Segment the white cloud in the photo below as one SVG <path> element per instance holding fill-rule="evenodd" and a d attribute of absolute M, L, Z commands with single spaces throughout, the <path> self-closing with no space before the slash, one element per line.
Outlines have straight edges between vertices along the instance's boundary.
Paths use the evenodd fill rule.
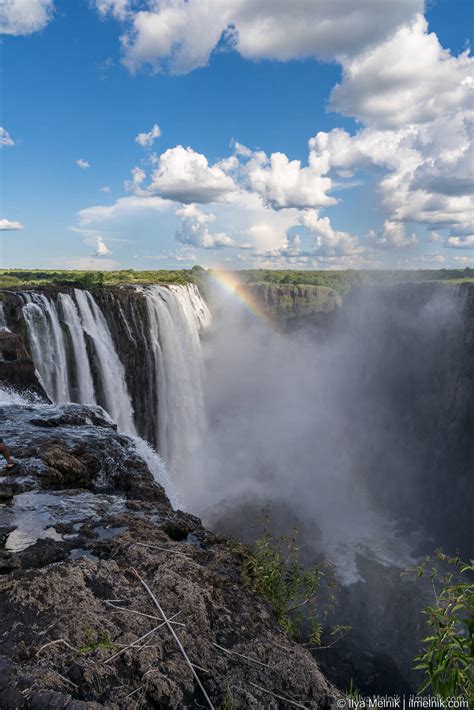
<path fill-rule="evenodd" d="M 465 249 L 470 248 L 474 248 L 474 234 L 470 235 L 463 237 L 454 237 L 456 236 L 449 237 L 445 245 L 452 248 L 460 248 Z"/>
<path fill-rule="evenodd" d="M 95 256 L 102 257 L 110 255 L 112 253 L 108 248 L 103 239 L 101 236 L 98 236 L 96 240 L 96 249 L 94 255 Z"/>
<path fill-rule="evenodd" d="M 0 126 L 0 147 L 7 147 L 15 145 L 14 141 L 11 137 L 6 129 Z"/>
<path fill-rule="evenodd" d="M 18 221 L 12 221 L 5 218 L 0 219 L 0 231 L 13 231 L 20 230 L 24 229 L 24 225 Z"/>
<path fill-rule="evenodd" d="M 90 166 L 89 162 L 82 158 L 75 161 L 75 162 L 78 167 L 82 169 L 86 169 L 90 168 Z"/>
<path fill-rule="evenodd" d="M 235 242 L 225 233 L 221 232 L 213 233 L 209 233 L 209 224 L 215 221 L 216 218 L 214 214 L 206 214 L 200 210 L 195 204 L 188 204 L 178 209 L 175 214 L 181 219 L 181 229 L 176 232 L 176 240 L 181 244 L 209 249 L 235 246 Z"/>
<path fill-rule="evenodd" d="M 138 196 L 129 196 L 120 198 L 113 205 L 97 205 L 80 210 L 77 214 L 80 229 L 88 228 L 92 228 L 96 225 L 102 226 L 108 223 L 121 223 L 126 219 L 135 219 L 140 215 L 148 213 L 163 213 L 173 208 L 173 203 L 156 196 L 150 196 L 146 197 Z"/>
<path fill-rule="evenodd" d="M 80 227 L 70 226 L 68 230 L 79 234 L 83 237 L 84 243 L 93 248 L 94 250 L 92 255 L 95 257 L 104 257 L 108 256 L 112 253 L 107 246 L 101 233 L 93 228 L 87 228 L 83 220 Z"/>
<path fill-rule="evenodd" d="M 357 5 L 351 0 L 296 0 L 292 3 L 263 0 L 171 0 L 159 4 L 154 0 L 146 0 L 135 12 L 124 2 L 117 0 L 95 0 L 101 14 L 109 12 L 118 18 L 131 20 L 121 41 L 125 52 L 124 63 L 133 71 L 147 63 L 155 70 L 181 74 L 206 65 L 214 48 L 222 41 L 248 59 L 270 59 L 284 61 L 291 59 L 313 58 L 332 59 L 342 56 L 353 56 L 372 44 L 381 41 L 423 9 L 423 0 L 358 0 Z"/>
<path fill-rule="evenodd" d="M 472 107 L 474 85 L 472 75 L 474 61 L 467 51 L 455 57 L 441 46 L 435 33 L 428 34 L 427 22 L 421 14 L 412 23 L 400 28 L 396 34 L 385 42 L 371 48 L 352 58 L 343 59 L 343 81 L 332 90 L 329 106 L 334 110 L 380 128 L 396 128 L 410 124 L 431 121 L 454 108 Z"/>
<path fill-rule="evenodd" d="M 118 20 L 123 20 L 127 18 L 130 10 L 130 4 L 129 0 L 94 0 L 96 6 L 100 16 L 104 17 L 108 14 L 110 14 Z"/>
<path fill-rule="evenodd" d="M 144 170 L 137 166 L 131 170 L 132 179 L 125 182 L 125 189 L 130 192 L 132 192 L 137 195 L 144 195 L 147 193 L 142 189 L 142 185 L 146 178 L 146 174 Z"/>
<path fill-rule="evenodd" d="M 196 152 L 191 148 L 179 145 L 165 151 L 159 158 L 158 164 L 153 174 L 151 183 L 148 189 L 148 193 L 157 193 L 166 198 L 185 203 L 207 203 L 217 200 L 227 193 L 237 189 L 231 177 L 227 176 L 219 166 L 209 166 L 207 159 L 204 155 Z"/>
<path fill-rule="evenodd" d="M 309 209 L 303 212 L 301 218 L 301 224 L 307 228 L 311 233 L 315 235 L 315 241 L 316 253 L 320 255 L 331 256 L 353 255 L 363 253 L 364 249 L 359 246 L 358 238 L 344 231 L 335 230 L 332 226 L 328 217 L 320 217 L 317 210 Z"/>
<path fill-rule="evenodd" d="M 47 25 L 51 18 L 53 13 L 53 0 L 2 0 L 0 7 L 0 34 L 15 35 L 28 35 L 42 29 Z"/>
<path fill-rule="evenodd" d="M 151 148 L 155 139 L 161 135 L 161 130 L 159 126 L 155 123 L 150 131 L 148 132 L 139 133 L 135 138 L 135 141 L 140 145 L 145 148 Z"/>
<path fill-rule="evenodd" d="M 381 249 L 398 249 L 410 246 L 416 244 L 417 240 L 416 236 L 413 232 L 409 237 L 406 232 L 406 228 L 404 224 L 399 222 L 392 222 L 386 219 L 380 232 L 376 232 L 372 230 L 368 233 L 368 238 L 373 241 L 374 247 Z"/>
<path fill-rule="evenodd" d="M 336 200 L 326 194 L 331 189 L 331 178 L 323 177 L 322 173 L 327 172 L 327 165 L 312 152 L 309 157 L 309 165 L 301 168 L 301 160 L 289 160 L 285 154 L 278 152 L 272 154 L 269 159 L 261 153 L 250 159 L 246 167 L 246 171 L 249 184 L 252 190 L 260 194 L 268 203 L 277 208 L 288 207 L 304 208 L 335 204 Z"/>
<path fill-rule="evenodd" d="M 110 187 L 106 185 L 105 185 L 100 188 L 100 190 L 101 192 L 106 193 L 111 193 L 111 191 L 112 191 Z"/>
<path fill-rule="evenodd" d="M 438 238 L 443 230 L 447 230 L 450 236 L 458 236 L 472 232 L 473 211 L 472 188 L 472 120 L 467 111 L 453 111 L 425 124 L 415 125 L 393 130 L 389 129 L 364 128 L 352 136 L 339 128 L 326 133 L 321 132 L 309 142 L 311 149 L 328 159 L 330 172 L 366 170 L 372 168 L 378 180 L 377 190 L 380 206 L 387 220 L 392 223 L 415 222 L 437 232 Z M 407 246 L 406 239 L 394 232 L 402 227 L 396 227 L 386 234 L 382 233 L 379 244 Z"/>

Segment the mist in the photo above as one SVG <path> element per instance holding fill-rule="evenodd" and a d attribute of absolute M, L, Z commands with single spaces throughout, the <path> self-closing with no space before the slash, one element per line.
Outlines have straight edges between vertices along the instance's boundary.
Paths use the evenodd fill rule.
<path fill-rule="evenodd" d="M 270 501 L 280 530 L 302 523 L 305 542 L 313 546 L 315 555 L 323 553 L 335 564 L 338 575 L 348 583 L 360 579 L 356 555 L 361 553 L 379 563 L 403 567 L 414 562 L 418 554 L 434 548 L 436 527 L 429 523 L 431 499 L 425 484 L 441 487 L 443 483 L 434 479 L 451 444 L 448 422 L 452 407 L 463 406 L 467 395 L 459 389 L 463 332 L 461 324 L 462 299 L 457 288 L 418 289 L 418 294 L 410 286 L 366 289 L 354 292 L 326 327 L 312 327 L 310 323 L 289 332 L 278 332 L 250 314 L 232 298 L 216 291 L 212 296 L 213 325 L 204 345 L 205 361 L 204 397 L 207 409 L 207 429 L 186 474 L 185 503 L 211 526 L 252 537 L 257 509 Z"/>

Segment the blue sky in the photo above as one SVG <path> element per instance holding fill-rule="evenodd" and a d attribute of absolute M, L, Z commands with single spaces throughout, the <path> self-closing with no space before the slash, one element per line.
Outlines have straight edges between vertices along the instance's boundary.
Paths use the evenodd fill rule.
<path fill-rule="evenodd" d="M 205 266 L 289 268 L 474 267 L 474 230 L 472 226 L 472 60 L 468 52 L 473 6 L 470 0 L 435 0 L 424 9 L 422 0 L 360 0 L 356 16 L 351 0 L 296 0 L 292 3 L 263 0 L 54 0 L 8 0 L 1 12 L 1 110 L 0 263 L 3 268 L 174 268 L 199 263 Z"/>

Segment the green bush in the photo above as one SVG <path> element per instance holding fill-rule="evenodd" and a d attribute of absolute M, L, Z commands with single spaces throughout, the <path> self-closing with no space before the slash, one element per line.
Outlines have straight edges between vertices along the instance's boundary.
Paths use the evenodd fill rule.
<path fill-rule="evenodd" d="M 422 641 L 425 645 L 420 655 L 416 657 L 415 670 L 423 671 L 424 681 L 418 693 L 430 688 L 435 695 L 445 698 L 461 696 L 474 701 L 474 585 L 472 581 L 474 570 L 474 563 L 464 563 L 457 557 L 450 558 L 439 551 L 436 557 L 441 564 L 452 567 L 453 571 L 440 572 L 436 563 L 428 573 L 429 558 L 416 569 L 419 577 L 429 573 L 435 595 L 435 603 L 422 611 L 426 616 L 429 635 Z"/>
<path fill-rule="evenodd" d="M 309 624 L 310 628 L 309 641 L 317 645 L 321 642 L 322 625 L 318 619 L 318 593 L 327 569 L 326 563 L 317 563 L 307 570 L 301 562 L 296 530 L 290 535 L 274 538 L 270 531 L 268 510 L 263 514 L 263 533 L 257 540 L 253 548 L 246 549 L 244 553 L 244 574 L 253 586 L 275 609 L 280 623 L 287 634 L 298 641 L 305 619 Z"/>

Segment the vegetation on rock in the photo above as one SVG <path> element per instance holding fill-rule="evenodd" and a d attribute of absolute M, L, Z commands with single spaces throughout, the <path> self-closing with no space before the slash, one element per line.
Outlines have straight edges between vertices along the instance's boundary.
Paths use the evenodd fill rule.
<path fill-rule="evenodd" d="M 239 278 L 245 283 L 302 286 L 320 286 L 332 289 L 343 295 L 356 285 L 385 284 L 425 281 L 461 282 L 467 280 L 474 280 L 474 269 L 468 267 L 464 269 L 454 269 L 398 271 L 354 270 L 337 271 L 327 270 L 271 270 L 259 269 L 238 271 Z M 86 288 L 131 284 L 175 283 L 179 284 L 194 283 L 201 285 L 212 272 L 197 265 L 190 269 L 136 271 L 132 269 L 110 271 L 46 270 L 33 270 L 10 269 L 0 271 L 0 288 L 16 288 L 28 286 L 55 285 L 73 285 Z"/>
<path fill-rule="evenodd" d="M 427 618 L 427 625 L 430 631 L 428 636 L 423 639 L 424 647 L 420 655 L 416 657 L 417 664 L 414 669 L 424 672 L 424 681 L 418 692 L 429 689 L 437 696 L 444 698 L 452 698 L 458 696 L 468 699 L 474 700 L 474 585 L 472 581 L 474 570 L 474 563 L 464 563 L 457 557 L 449 557 L 441 552 L 437 552 L 437 561 L 451 567 L 454 571 L 441 572 L 437 563 L 429 569 L 430 561 L 429 557 L 416 571 L 420 577 L 429 573 L 435 596 L 435 603 L 427 607 L 423 611 Z"/>
<path fill-rule="evenodd" d="M 289 535 L 274 537 L 270 530 L 268 509 L 263 512 L 263 534 L 256 540 L 254 548 L 244 548 L 244 575 L 252 585 L 275 609 L 279 622 L 287 634 L 294 640 L 299 640 L 305 620 L 309 625 L 310 630 L 309 637 L 310 642 L 319 645 L 323 628 L 318 616 L 318 592 L 327 573 L 327 563 L 319 563 L 307 568 L 301 562 L 296 530 Z"/>

